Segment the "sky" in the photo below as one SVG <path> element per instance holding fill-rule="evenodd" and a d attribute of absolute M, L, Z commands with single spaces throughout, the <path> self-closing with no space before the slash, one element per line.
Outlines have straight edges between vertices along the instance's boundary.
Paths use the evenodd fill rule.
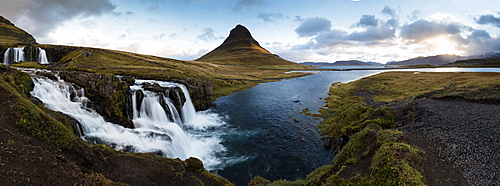
<path fill-rule="evenodd" d="M 32 34 L 38 43 L 93 47 L 119 50 L 184 60 L 195 60 L 220 45 L 229 34 L 230 30 L 239 24 L 246 26 L 261 46 L 286 59 L 296 62 L 333 62 L 343 60 L 358 60 L 384 63 L 417 57 L 443 54 L 472 55 L 493 52 L 500 52 L 500 7 L 497 0 L 306 0 L 107 0 L 0 0 L 0 14 L 21 28 Z"/>

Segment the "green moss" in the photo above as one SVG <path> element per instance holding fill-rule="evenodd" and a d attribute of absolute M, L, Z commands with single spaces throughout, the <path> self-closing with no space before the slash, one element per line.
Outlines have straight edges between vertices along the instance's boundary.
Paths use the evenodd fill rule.
<path fill-rule="evenodd" d="M 418 149 L 414 148 L 407 144 L 401 143 L 387 143 L 382 145 L 373 158 L 372 165 L 370 171 L 373 178 L 372 183 L 374 185 L 424 185 L 424 178 L 418 166 L 422 161 L 422 153 Z"/>
<path fill-rule="evenodd" d="M 306 185 L 304 181 L 303 180 L 291 181 L 281 179 L 272 182 L 266 179 L 259 176 L 257 176 L 253 178 L 248 185 L 251 186 L 301 186 Z"/>
<path fill-rule="evenodd" d="M 22 113 L 16 123 L 20 127 L 31 135 L 37 138 L 49 141 L 57 146 L 62 149 L 66 149 L 68 150 L 74 148 L 79 139 L 74 135 L 69 122 L 64 124 L 58 121 L 48 114 L 43 109 L 36 106 L 32 103 L 28 101 L 23 101 L 18 105 L 16 106 L 20 113 Z"/>
<path fill-rule="evenodd" d="M 334 169 L 339 170 L 343 166 L 355 163 L 359 160 L 373 154 L 378 147 L 378 143 L 374 143 L 378 136 L 381 127 L 377 125 L 368 125 L 365 129 L 358 133 L 352 136 L 349 141 L 342 149 L 339 153 L 337 153 L 332 162 Z"/>

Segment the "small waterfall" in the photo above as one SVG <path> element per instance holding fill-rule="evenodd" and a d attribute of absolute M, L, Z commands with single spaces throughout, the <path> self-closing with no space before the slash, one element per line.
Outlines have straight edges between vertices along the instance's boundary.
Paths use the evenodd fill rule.
<path fill-rule="evenodd" d="M 41 64 L 49 64 L 48 59 L 46 55 L 46 51 L 45 50 L 41 48 L 37 48 L 39 52 L 38 58 L 38 62 Z"/>
<path fill-rule="evenodd" d="M 219 127 L 225 124 L 218 115 L 203 112 L 198 114 L 194 111 L 194 107 L 188 110 L 195 112 L 189 114 L 193 117 L 188 120 L 198 120 L 199 125 L 204 127 L 183 129 L 184 122 L 182 122 L 177 111 L 171 101 L 160 92 L 147 91 L 141 88 L 141 83 L 150 80 L 136 80 L 136 84 L 131 87 L 134 129 L 123 128 L 119 125 L 107 122 L 96 112 L 90 109 L 85 106 L 89 100 L 85 97 L 82 90 L 76 90 L 71 84 L 61 80 L 55 81 L 31 73 L 35 86 L 31 94 L 43 101 L 44 105 L 51 110 L 58 111 L 70 116 L 77 120 L 81 125 L 82 139 L 92 143 L 96 143 L 106 144 L 116 149 L 131 152 L 151 152 L 168 157 L 186 159 L 189 157 L 196 157 L 200 159 L 204 162 L 207 169 L 211 169 L 219 167 L 223 162 L 215 156 L 226 151 L 225 147 L 221 144 L 220 135 L 216 134 L 213 130 L 204 130 L 207 128 Z M 165 87 L 177 87 L 182 85 L 168 82 L 154 81 Z M 139 91 L 143 92 L 143 98 L 139 104 L 137 97 Z M 186 105 L 192 105 L 190 98 L 181 110 L 184 112 Z M 183 88 L 186 98 L 189 98 L 189 92 Z M 166 103 L 166 107 L 161 104 Z"/>
<path fill-rule="evenodd" d="M 12 63 L 17 62 L 15 63 L 26 61 L 25 52 L 25 47 L 18 47 L 16 48 L 8 48 L 5 52 L 3 56 L 3 64 L 5 65 L 9 65 Z M 36 60 L 38 63 L 43 64 L 49 64 L 45 49 L 38 47 L 36 49 L 37 52 L 30 52 L 31 50 L 27 51 L 30 56 L 34 54 L 36 59 L 32 59 L 32 58 L 28 56 L 29 60 Z M 34 47 L 30 47 L 27 49 L 35 49 Z M 38 57 L 37 55 L 36 53 L 38 53 Z"/>
<path fill-rule="evenodd" d="M 6 65 L 10 65 L 9 59 L 10 57 L 11 48 L 9 48 L 5 51 L 3 59 L 3 64 Z"/>
<path fill-rule="evenodd" d="M 16 62 L 18 62 L 25 61 L 24 56 L 24 47 L 20 47 L 18 48 L 13 48 L 14 57 L 13 61 Z"/>
<path fill-rule="evenodd" d="M 182 116 L 183 122 L 189 125 L 191 125 L 193 124 L 193 120 L 196 119 L 196 112 L 191 100 L 188 89 L 183 85 L 181 83 L 179 86 L 181 89 L 185 94 L 186 101 L 183 107 L 182 108 Z M 187 93 L 189 94 L 186 94 Z"/>

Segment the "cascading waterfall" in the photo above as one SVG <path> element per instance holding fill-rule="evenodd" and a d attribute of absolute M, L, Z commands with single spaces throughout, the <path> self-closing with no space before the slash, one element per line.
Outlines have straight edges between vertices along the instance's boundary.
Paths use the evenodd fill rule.
<path fill-rule="evenodd" d="M 12 61 L 17 62 L 25 61 L 24 58 L 24 47 L 21 47 L 17 48 L 13 48 L 14 54 L 14 60 Z"/>
<path fill-rule="evenodd" d="M 38 58 L 38 62 L 41 64 L 49 64 L 48 59 L 46 53 L 46 51 L 45 50 L 41 48 L 37 48 L 39 52 Z"/>
<path fill-rule="evenodd" d="M 220 135 L 217 135 L 212 132 L 205 131 L 206 128 L 212 128 L 224 125 L 224 123 L 218 115 L 201 112 L 199 114 L 194 111 L 194 107 L 190 108 L 185 108 L 187 104 L 182 108 L 182 112 L 186 111 L 192 114 L 188 120 L 192 121 L 197 120 L 199 125 L 204 127 L 187 127 L 183 129 L 183 124 L 175 108 L 170 100 L 161 93 L 148 91 L 141 88 L 140 84 L 146 80 L 136 80 L 136 85 L 131 86 L 133 113 L 133 121 L 135 128 L 131 129 L 125 128 L 119 125 L 107 122 L 96 112 L 84 106 L 89 101 L 84 95 L 83 90 L 77 90 L 69 83 L 62 80 L 54 81 L 42 76 L 38 76 L 31 72 L 35 87 L 31 94 L 43 101 L 44 105 L 48 108 L 55 111 L 61 112 L 77 120 L 81 126 L 82 139 L 92 143 L 106 144 L 118 150 L 130 152 L 151 152 L 172 158 L 178 158 L 185 159 L 189 157 L 197 157 L 203 161 L 208 170 L 218 167 L 223 163 L 215 156 L 226 151 L 225 147 L 221 145 Z M 144 92 L 144 97 L 139 106 L 136 100 L 136 92 L 140 90 Z M 181 90 L 183 85 L 166 82 L 159 82 L 164 86 L 181 86 Z M 167 109 L 161 105 L 161 100 L 168 105 Z M 189 98 L 189 94 L 186 88 L 185 96 Z"/>
<path fill-rule="evenodd" d="M 16 48 L 8 48 L 5 52 L 3 56 L 3 64 L 6 65 L 10 65 L 11 63 L 18 62 L 26 61 L 25 47 L 18 47 Z M 36 51 L 38 52 L 29 52 L 28 50 L 28 54 L 34 54 L 36 59 L 32 59 L 31 57 L 27 57 L 30 58 L 27 60 L 36 60 L 38 63 L 43 64 L 49 64 L 48 58 L 45 50 L 37 46 Z M 29 47 L 29 49 L 33 49 L 35 47 Z M 36 53 L 38 53 L 38 57 L 37 55 Z"/>
<path fill-rule="evenodd" d="M 10 62 L 9 61 L 11 48 L 9 48 L 5 51 L 3 59 L 3 64 L 6 65 L 10 65 Z"/>
<path fill-rule="evenodd" d="M 20 47 L 16 48 L 9 48 L 5 51 L 3 60 L 3 64 L 6 65 L 10 65 L 12 60 L 12 62 L 18 62 L 25 61 L 24 52 L 24 47 Z"/>

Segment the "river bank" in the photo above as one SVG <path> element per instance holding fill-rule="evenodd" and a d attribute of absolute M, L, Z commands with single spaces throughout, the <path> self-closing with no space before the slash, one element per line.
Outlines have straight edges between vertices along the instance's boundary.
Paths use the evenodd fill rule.
<path fill-rule="evenodd" d="M 317 185 L 328 184 L 347 185 L 400 184 L 423 185 L 473 185 L 498 184 L 496 168 L 497 156 L 489 152 L 498 149 L 498 116 L 499 84 L 500 75 L 496 73 L 444 73 L 410 72 L 387 72 L 368 77 L 346 84 L 334 84 L 330 89 L 329 97 L 325 99 L 327 107 L 318 114 L 310 114 L 324 119 L 319 126 L 324 139 L 333 147 L 343 146 L 331 164 L 318 168 L 303 180 L 293 182 L 281 180 L 273 182 L 302 185 Z M 271 183 L 261 178 L 254 178 L 253 184 Z M 350 138 L 348 143 L 344 145 L 337 139 Z"/>

